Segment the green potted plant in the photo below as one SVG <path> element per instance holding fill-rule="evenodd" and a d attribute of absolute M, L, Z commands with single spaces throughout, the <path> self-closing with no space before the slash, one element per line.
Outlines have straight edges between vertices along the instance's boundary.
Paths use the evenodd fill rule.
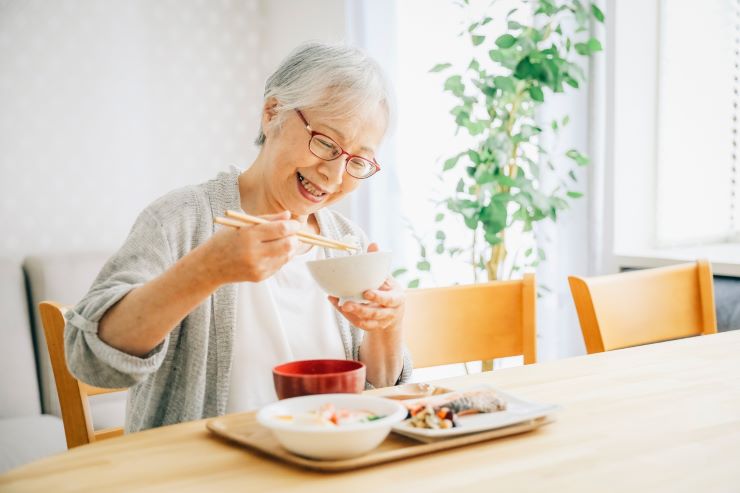
<path fill-rule="evenodd" d="M 570 169 L 557 171 L 553 163 L 554 153 L 539 143 L 540 137 L 544 132 L 556 133 L 569 122 L 566 114 L 546 126 L 538 124 L 537 110 L 554 93 L 578 89 L 586 78 L 577 58 L 589 57 L 602 49 L 600 42 L 589 34 L 589 20 L 604 21 L 604 15 L 595 4 L 587 5 L 577 0 L 558 2 L 551 0 L 534 0 L 530 25 L 514 20 L 515 8 L 506 17 L 506 32 L 489 33 L 491 17 L 484 16 L 469 24 L 462 34 L 468 37 L 476 53 L 465 69 L 452 73 L 454 67 L 448 63 L 437 64 L 431 71 L 445 73 L 444 89 L 457 99 L 451 111 L 459 130 L 467 132 L 471 143 L 443 162 L 444 183 L 455 183 L 454 188 L 439 204 L 445 209 L 436 213 L 435 219 L 440 225 L 448 212 L 460 217 L 471 233 L 467 245 L 451 245 L 442 227 L 435 233 L 436 253 L 466 258 L 472 265 L 475 281 L 484 271 L 490 281 L 510 277 L 512 271 L 502 272 L 507 253 L 507 236 L 512 230 L 531 235 L 533 223 L 547 219 L 556 220 L 559 212 L 568 207 L 569 201 L 582 195 L 573 189 L 577 179 L 573 168 L 588 165 L 589 159 L 577 149 L 566 150 Z M 512 270 L 535 265 L 544 258 L 544 252 L 530 240 Z M 432 265 L 423 244 L 417 271 L 428 271 Z M 542 179 L 545 173 L 549 173 L 547 182 L 556 186 L 546 186 Z M 408 283 L 411 288 L 419 285 L 418 278 Z M 469 9 L 468 1 L 460 4 Z"/>

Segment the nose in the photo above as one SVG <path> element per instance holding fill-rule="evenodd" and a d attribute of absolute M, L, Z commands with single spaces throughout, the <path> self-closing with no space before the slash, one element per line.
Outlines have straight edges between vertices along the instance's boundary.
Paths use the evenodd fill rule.
<path fill-rule="evenodd" d="M 322 161 L 319 165 L 318 170 L 320 175 L 324 178 L 327 185 L 338 186 L 342 184 L 346 161 L 348 156 L 340 155 L 340 157 L 330 161 Z"/>

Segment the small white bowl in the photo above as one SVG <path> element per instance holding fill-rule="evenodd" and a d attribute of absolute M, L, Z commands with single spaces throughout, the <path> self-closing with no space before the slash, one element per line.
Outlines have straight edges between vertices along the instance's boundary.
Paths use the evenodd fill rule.
<path fill-rule="evenodd" d="M 285 399 L 263 407 L 257 414 L 257 421 L 263 426 L 271 430 L 283 447 L 293 453 L 313 459 L 326 460 L 346 459 L 362 455 L 377 447 L 387 436 L 393 426 L 407 417 L 407 410 L 399 402 L 378 397 L 354 394 L 319 394 Z M 338 409 L 365 410 L 384 417 L 371 422 L 350 424 L 328 427 L 319 425 L 287 422 L 277 416 L 297 415 L 318 410 L 321 406 L 328 403 L 334 404 Z"/>
<path fill-rule="evenodd" d="M 378 289 L 390 274 L 391 252 L 372 252 L 362 254 L 337 257 L 306 262 L 309 270 L 316 281 L 325 292 L 342 300 L 362 301 L 364 292 L 371 289 Z"/>

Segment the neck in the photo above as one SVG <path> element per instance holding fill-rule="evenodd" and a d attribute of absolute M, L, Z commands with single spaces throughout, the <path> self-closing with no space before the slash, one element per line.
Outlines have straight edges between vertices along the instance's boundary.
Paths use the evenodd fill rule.
<path fill-rule="evenodd" d="M 270 184 L 270 180 L 265 176 L 266 165 L 266 161 L 261 151 L 251 166 L 241 173 L 238 179 L 240 198 L 240 204 L 244 212 L 253 215 L 259 215 L 274 214 L 282 212 L 286 209 L 275 197 Z M 316 222 L 313 214 L 309 215 L 298 215 L 291 211 L 291 218 L 305 225 L 309 225 L 313 226 Z"/>

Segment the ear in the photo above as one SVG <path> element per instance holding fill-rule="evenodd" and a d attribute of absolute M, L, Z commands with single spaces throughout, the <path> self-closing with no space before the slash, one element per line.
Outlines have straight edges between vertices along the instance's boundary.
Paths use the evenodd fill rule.
<path fill-rule="evenodd" d="M 279 103 L 275 97 L 271 97 L 266 99 L 263 105 L 261 119 L 261 124 L 263 133 L 264 133 L 266 137 L 271 130 L 271 123 L 274 122 L 277 116 Z"/>

